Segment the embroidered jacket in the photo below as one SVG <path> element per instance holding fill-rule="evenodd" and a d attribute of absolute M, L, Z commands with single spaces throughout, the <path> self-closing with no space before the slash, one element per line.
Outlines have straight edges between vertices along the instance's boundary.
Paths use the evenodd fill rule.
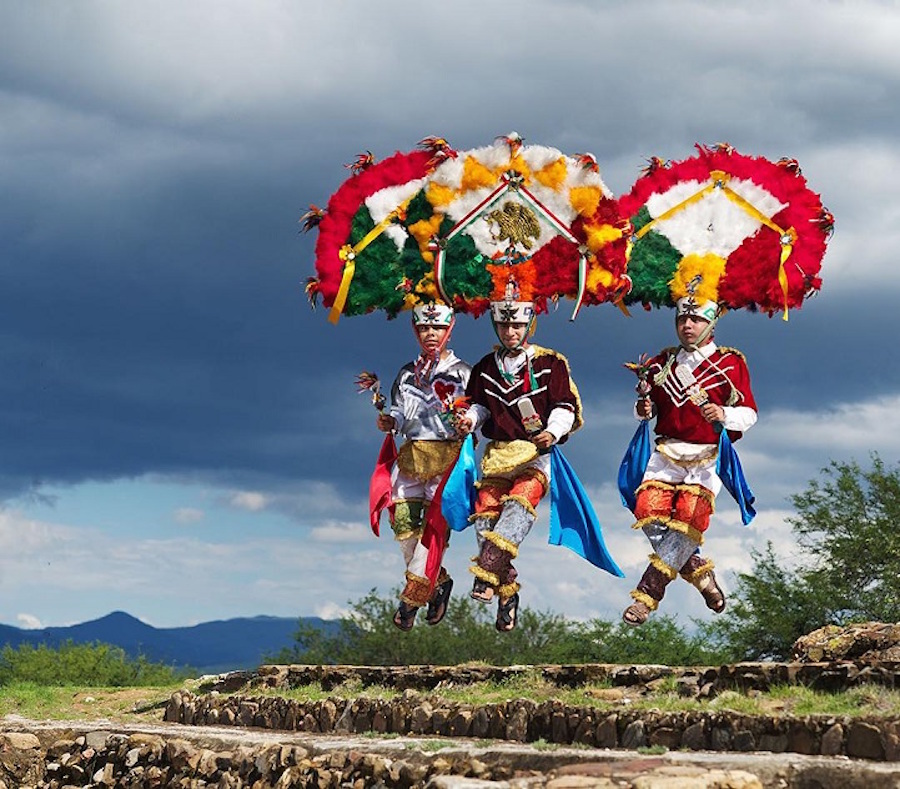
<path fill-rule="evenodd" d="M 683 348 L 667 348 L 650 361 L 648 380 L 651 384 L 650 397 L 655 407 L 657 419 L 655 431 L 660 438 L 703 444 L 715 444 L 718 440 L 714 426 L 702 417 L 699 406 L 691 398 L 703 401 L 703 397 L 725 409 L 725 426 L 732 441 L 739 440 L 743 431 L 755 424 L 757 408 L 750 385 L 749 373 L 744 356 L 737 350 L 709 343 L 691 352 Z"/>
<path fill-rule="evenodd" d="M 450 440 L 458 437 L 454 428 L 447 419 L 453 401 L 463 396 L 469 380 L 471 367 L 449 351 L 447 356 L 439 361 L 427 380 L 417 381 L 414 361 L 407 364 L 400 370 L 392 386 L 390 414 L 396 421 L 396 431 L 409 441 L 436 440 Z"/>
<path fill-rule="evenodd" d="M 503 359 L 498 350 L 486 355 L 474 366 L 467 390 L 467 394 L 478 417 L 482 433 L 486 438 L 497 441 L 528 440 L 529 433 L 523 424 L 519 403 L 524 400 L 529 400 L 544 427 L 554 432 L 551 414 L 558 409 L 569 412 L 559 423 L 564 426 L 556 437 L 558 443 L 563 443 L 570 431 L 582 425 L 581 404 L 577 389 L 570 376 L 568 363 L 564 356 L 550 349 L 531 344 L 529 352 L 531 375 L 525 352 L 521 352 L 522 362 L 514 372 L 505 371 Z"/>

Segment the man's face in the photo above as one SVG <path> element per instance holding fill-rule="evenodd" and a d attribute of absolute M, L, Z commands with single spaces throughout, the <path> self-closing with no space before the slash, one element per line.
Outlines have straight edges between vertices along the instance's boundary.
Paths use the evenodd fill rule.
<path fill-rule="evenodd" d="M 528 323 L 496 323 L 498 337 L 505 348 L 512 349 L 524 345 L 523 341 L 527 331 Z"/>
<path fill-rule="evenodd" d="M 435 353 L 443 341 L 449 328 L 445 326 L 427 325 L 420 325 L 416 327 L 417 337 L 421 348 L 424 353 L 429 354 Z"/>
<path fill-rule="evenodd" d="M 683 314 L 676 317 L 676 330 L 679 341 L 683 346 L 687 347 L 696 346 L 700 336 L 706 329 L 710 321 L 696 315 L 688 314 Z M 712 332 L 709 332 L 699 345 L 704 345 L 712 340 Z"/>

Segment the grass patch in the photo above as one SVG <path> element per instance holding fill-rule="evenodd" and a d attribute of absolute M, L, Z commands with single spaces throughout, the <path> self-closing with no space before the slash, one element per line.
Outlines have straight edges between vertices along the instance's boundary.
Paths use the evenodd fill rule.
<path fill-rule="evenodd" d="M 771 715 L 824 715 L 844 717 L 900 717 L 900 691 L 873 685 L 863 686 L 839 693 L 820 692 L 803 686 L 776 686 L 766 692 L 728 690 L 709 700 L 684 695 L 677 682 L 661 681 L 645 692 L 638 688 L 613 687 L 605 682 L 576 688 L 559 688 L 543 679 L 539 672 L 529 675 L 517 676 L 503 682 L 489 682 L 417 692 L 418 696 L 436 706 L 441 703 L 465 705 L 471 708 L 523 698 L 537 705 L 550 701 L 573 707 L 589 707 L 601 715 L 622 710 L 653 711 L 668 713 L 727 711 L 748 716 Z M 187 690 L 202 696 L 205 691 L 195 679 L 167 686 L 121 688 L 50 686 L 19 682 L 3 686 L 0 692 L 0 716 L 16 715 L 35 720 L 89 720 L 106 719 L 123 722 L 160 722 L 167 699 L 177 690 Z M 357 679 L 326 690 L 318 682 L 287 690 L 255 689 L 240 692 L 245 696 L 277 696 L 308 704 L 333 698 L 337 703 L 358 698 L 390 700 L 403 692 L 383 686 L 365 686 Z M 490 745 L 491 739 L 479 742 L 482 747 Z"/>
<path fill-rule="evenodd" d="M 625 709 L 671 713 L 717 710 L 746 715 L 830 715 L 856 717 L 865 716 L 900 716 L 900 692 L 871 684 L 839 693 L 820 692 L 803 686 L 778 686 L 765 693 L 727 690 L 708 700 L 686 695 L 675 678 L 667 678 L 655 684 L 652 690 L 627 687 L 614 687 L 608 683 L 595 683 L 576 688 L 560 688 L 547 681 L 537 671 L 532 674 L 519 675 L 502 682 L 484 682 L 417 692 L 421 698 L 475 707 L 522 699 L 538 704 L 551 701 L 574 707 L 589 707 L 604 713 Z M 384 686 L 363 686 L 357 679 L 326 691 L 317 683 L 285 690 L 271 689 L 253 690 L 249 695 L 278 696 L 303 702 L 315 702 L 330 698 L 341 701 L 359 698 L 387 700 L 402 695 L 402 691 Z"/>
<path fill-rule="evenodd" d="M 169 687 L 105 688 L 39 685 L 31 682 L 17 682 L 3 686 L 0 696 L 0 717 L 12 714 L 36 720 L 48 719 L 59 720 L 94 720 L 102 718 L 131 722 L 148 721 L 159 721 L 162 715 L 162 708 L 172 693 L 182 687 L 181 683 Z"/>

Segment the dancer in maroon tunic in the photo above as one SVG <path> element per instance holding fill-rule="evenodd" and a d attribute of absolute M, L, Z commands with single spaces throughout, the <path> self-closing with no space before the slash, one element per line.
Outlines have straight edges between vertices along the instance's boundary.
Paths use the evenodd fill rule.
<path fill-rule="evenodd" d="M 463 430 L 479 429 L 489 441 L 482 460 L 482 473 L 473 520 L 480 552 L 470 571 L 475 575 L 471 597 L 488 603 L 498 597 L 497 629 L 504 632 L 515 628 L 520 586 L 512 563 L 536 518 L 536 506 L 549 489 L 550 467 L 548 451 L 582 424 L 580 396 L 570 377 L 567 359 L 555 351 L 529 343 L 534 329 L 534 303 L 516 300 L 515 288 L 509 287 L 504 301 L 491 302 L 491 317 L 501 345 L 474 365 L 466 393 L 471 405 L 461 421 Z"/>

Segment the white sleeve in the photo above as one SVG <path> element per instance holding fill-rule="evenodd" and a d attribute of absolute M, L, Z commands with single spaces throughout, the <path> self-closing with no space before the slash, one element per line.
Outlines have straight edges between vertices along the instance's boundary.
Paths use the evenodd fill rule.
<path fill-rule="evenodd" d="M 490 413 L 489 409 L 477 403 L 472 403 L 464 414 L 465 418 L 473 422 L 473 432 L 481 426 L 486 420 Z"/>
<path fill-rule="evenodd" d="M 756 423 L 758 416 L 755 410 L 746 406 L 723 406 L 724 418 L 723 422 L 725 429 L 744 432 L 750 428 Z"/>
<path fill-rule="evenodd" d="M 570 432 L 575 420 L 575 412 L 569 408 L 557 407 L 551 410 L 547 423 L 546 430 L 552 434 L 554 438 L 554 442 L 558 442 L 561 438 Z"/>

